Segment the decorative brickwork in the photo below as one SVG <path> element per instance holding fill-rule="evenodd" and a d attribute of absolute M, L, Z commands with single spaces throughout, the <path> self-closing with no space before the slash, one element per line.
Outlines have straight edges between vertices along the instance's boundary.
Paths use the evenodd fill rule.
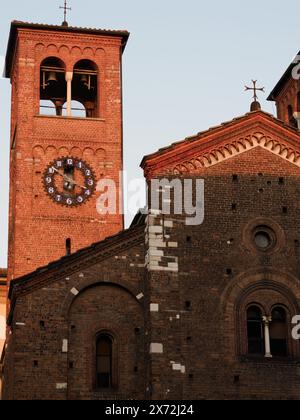
<path fill-rule="evenodd" d="M 11 159 L 10 206 L 9 279 L 18 277 L 66 254 L 66 239 L 71 239 L 73 252 L 120 231 L 123 227 L 123 215 L 100 216 L 95 205 L 100 193 L 95 193 L 89 202 L 76 208 L 63 208 L 50 200 L 43 188 L 43 174 L 48 165 L 56 158 L 71 156 L 81 158 L 89 164 L 95 173 L 97 181 L 105 177 L 112 178 L 119 187 L 119 172 L 122 168 L 122 113 L 121 56 L 128 34 L 119 32 L 66 29 L 13 22 L 7 57 L 7 76 L 11 77 L 12 87 Z M 75 64 L 82 60 L 93 62 L 98 70 L 98 105 L 99 112 L 97 118 L 86 118 L 40 115 L 40 65 L 49 57 L 59 58 L 64 65 L 66 72 L 73 72 Z M 11 54 L 15 47 L 15 55 Z"/>

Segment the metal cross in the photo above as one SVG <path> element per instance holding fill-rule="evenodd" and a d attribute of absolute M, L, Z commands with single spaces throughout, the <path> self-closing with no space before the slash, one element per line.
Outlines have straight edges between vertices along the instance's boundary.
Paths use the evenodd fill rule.
<path fill-rule="evenodd" d="M 59 8 L 64 10 L 64 23 L 67 23 L 67 11 L 71 11 L 72 10 L 71 8 L 67 6 L 67 0 L 64 1 L 64 6 L 62 6 Z"/>
<path fill-rule="evenodd" d="M 245 86 L 245 91 L 252 90 L 254 93 L 254 97 L 253 95 L 254 101 L 255 101 L 259 100 L 258 99 L 257 93 L 258 91 L 265 92 L 265 87 L 261 88 L 257 88 L 256 86 L 257 80 L 252 80 L 253 86 L 254 87 L 251 87 Z"/>

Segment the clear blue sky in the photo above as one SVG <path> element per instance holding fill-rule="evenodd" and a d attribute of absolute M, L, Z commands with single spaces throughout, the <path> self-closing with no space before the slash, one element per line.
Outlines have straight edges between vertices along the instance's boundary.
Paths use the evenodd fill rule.
<path fill-rule="evenodd" d="M 69 16 L 70 25 L 110 29 L 128 29 L 132 34 L 124 56 L 124 92 L 125 166 L 131 178 L 141 175 L 139 164 L 143 156 L 173 142 L 249 111 L 250 93 L 243 93 L 243 85 L 256 78 L 270 91 L 300 48 L 300 29 L 299 25 L 300 1 L 292 0 L 286 3 L 279 0 L 249 1 L 231 0 L 210 2 L 198 0 L 127 0 L 112 0 L 108 1 L 94 0 L 69 0 L 72 11 Z M 38 23 L 61 24 L 63 14 L 58 8 L 64 0 L 15 0 L 1 5 L 0 45 L 0 64 L 5 54 L 10 21 L 15 19 Z M 10 82 L 0 78 L 0 85 L 2 100 L 0 110 L 1 143 L 0 150 L 0 218 L 0 266 L 6 267 L 7 237 L 9 122 L 10 116 Z M 274 113 L 276 109 L 262 96 L 261 101 L 264 110 Z"/>

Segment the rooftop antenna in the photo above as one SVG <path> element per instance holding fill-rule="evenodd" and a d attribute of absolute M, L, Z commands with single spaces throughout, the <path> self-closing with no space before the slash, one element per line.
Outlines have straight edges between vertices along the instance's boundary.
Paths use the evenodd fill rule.
<path fill-rule="evenodd" d="M 64 20 L 62 24 L 62 26 L 68 27 L 67 16 L 67 12 L 72 10 L 67 4 L 67 0 L 64 0 L 64 6 L 59 6 L 61 7 L 59 8 L 64 10 Z"/>

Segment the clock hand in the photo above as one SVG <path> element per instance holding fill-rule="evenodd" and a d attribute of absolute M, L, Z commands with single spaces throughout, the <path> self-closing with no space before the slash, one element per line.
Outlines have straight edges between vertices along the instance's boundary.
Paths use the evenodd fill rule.
<path fill-rule="evenodd" d="M 51 168 L 56 172 L 62 177 L 64 178 L 64 180 L 73 185 L 78 186 L 83 189 L 86 189 L 87 191 L 88 188 L 84 186 L 82 186 L 77 183 L 66 175 L 61 173 L 61 172 L 54 167 Z"/>
<path fill-rule="evenodd" d="M 87 189 L 88 188 L 79 184 L 73 180 L 67 177 L 65 179 L 71 184 L 79 187 L 83 189 Z"/>

